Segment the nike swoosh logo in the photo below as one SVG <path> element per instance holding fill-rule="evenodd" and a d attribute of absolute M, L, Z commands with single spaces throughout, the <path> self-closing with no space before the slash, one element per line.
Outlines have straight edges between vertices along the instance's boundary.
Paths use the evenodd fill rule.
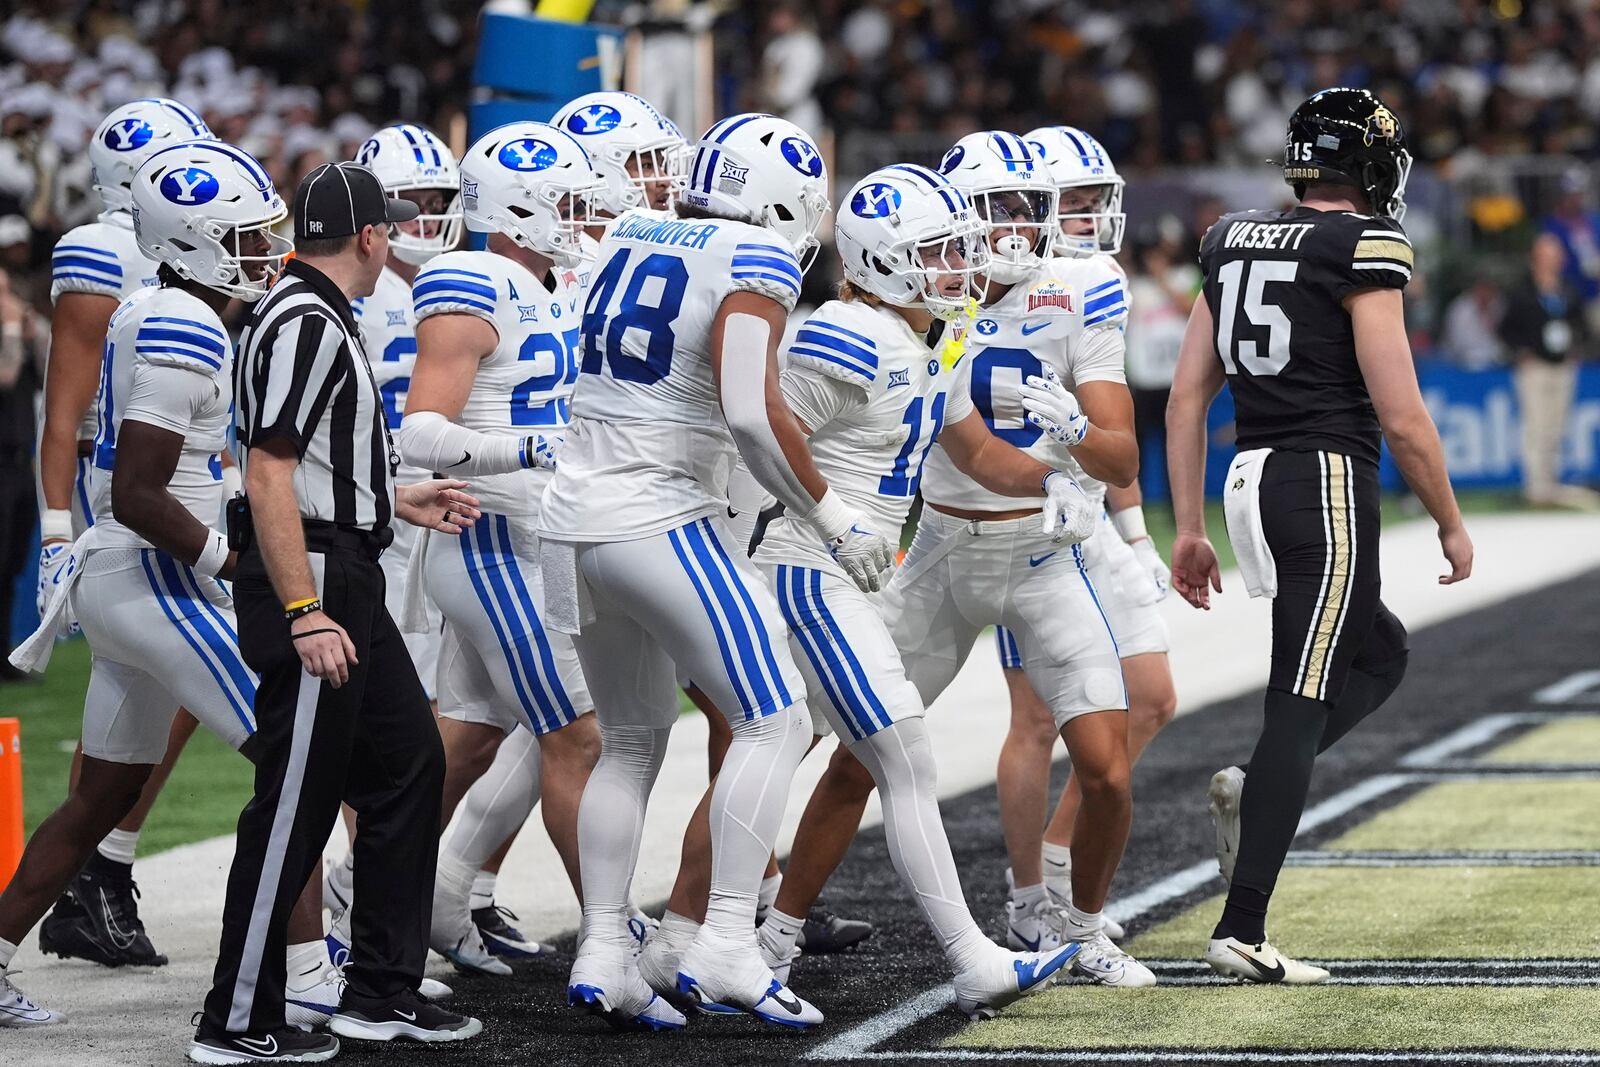
<path fill-rule="evenodd" d="M 136 934 L 128 934 L 121 930 L 115 920 L 114 914 L 103 888 L 99 893 L 103 919 L 116 947 L 124 950 L 130 947 L 136 938 Z"/>
<path fill-rule="evenodd" d="M 1021 327 L 1021 334 L 1024 336 L 1029 336 L 1047 327 L 1049 322 L 1039 322 L 1037 323 L 1024 323 Z"/>
<path fill-rule="evenodd" d="M 1270 969 L 1252 956 L 1232 946 L 1228 946 L 1231 951 L 1249 964 L 1261 977 L 1262 981 L 1269 982 L 1281 982 L 1285 976 L 1286 971 L 1284 966 L 1281 962 Z"/>
<path fill-rule="evenodd" d="M 395 1009 L 395 1014 L 400 1017 L 408 1021 L 414 1022 L 417 1017 L 415 1012 L 410 1012 L 398 1009 Z"/>
<path fill-rule="evenodd" d="M 236 1043 L 243 1046 L 249 1050 L 270 1056 L 276 1054 L 278 1047 L 275 1037 L 270 1035 L 261 1039 L 242 1037 L 236 1038 Z"/>
<path fill-rule="evenodd" d="M 801 1015 L 803 1010 L 797 997 L 793 993 L 788 993 L 788 1000 L 781 994 L 789 992 L 774 978 L 765 999 L 769 999 L 781 1006 L 792 1015 L 797 1016 Z"/>
<path fill-rule="evenodd" d="M 1029 557 L 1029 567 L 1038 567 L 1058 553 L 1052 552 L 1038 557 Z"/>
<path fill-rule="evenodd" d="M 731 507 L 726 508 L 727 516 L 730 519 L 736 519 L 740 513 Z"/>
<path fill-rule="evenodd" d="M 464 450 L 462 458 L 451 466 L 459 466 L 469 462 L 472 458 L 472 452 Z"/>
<path fill-rule="evenodd" d="M 1025 946 L 1028 951 L 1038 951 L 1040 945 L 1042 941 L 1042 934 L 1031 941 L 1019 934 L 1013 926 L 1012 931 L 1013 935 L 1017 937 L 1017 940 Z"/>

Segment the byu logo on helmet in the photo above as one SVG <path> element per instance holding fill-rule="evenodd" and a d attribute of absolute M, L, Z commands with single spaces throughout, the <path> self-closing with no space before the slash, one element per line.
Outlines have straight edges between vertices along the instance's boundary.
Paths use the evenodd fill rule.
<path fill-rule="evenodd" d="M 372 160 L 376 158 L 382 146 L 377 138 L 370 138 L 363 143 L 357 154 L 355 161 L 364 166 L 370 164 Z"/>
<path fill-rule="evenodd" d="M 801 138 L 790 136 L 781 141 L 780 150 L 786 160 L 799 172 L 809 177 L 817 177 L 822 173 L 823 167 L 821 156 L 815 147 Z"/>
<path fill-rule="evenodd" d="M 889 215 L 899 209 L 902 203 L 902 194 L 893 185 L 886 183 L 873 183 L 861 189 L 852 200 L 850 207 L 853 213 L 864 218 L 881 218 Z"/>
<path fill-rule="evenodd" d="M 103 140 L 107 147 L 120 152 L 131 151 L 142 147 L 150 141 L 155 134 L 151 125 L 142 119 L 135 117 L 125 119 L 112 125 L 106 130 Z"/>
<path fill-rule="evenodd" d="M 567 120 L 566 127 L 570 132 L 580 135 L 592 135 L 614 130 L 621 122 L 621 113 L 613 106 L 602 104 L 590 104 L 572 114 Z"/>
<path fill-rule="evenodd" d="M 161 179 L 159 186 L 162 196 L 175 203 L 185 205 L 198 205 L 206 203 L 215 198 L 220 191 L 220 185 L 216 177 L 206 170 L 193 166 L 178 170 L 173 170 Z"/>
<path fill-rule="evenodd" d="M 507 142 L 501 149 L 498 155 L 499 160 L 504 166 L 517 171 L 536 171 L 546 169 L 554 165 L 557 161 L 558 156 L 555 148 L 542 140 L 524 137 Z"/>
<path fill-rule="evenodd" d="M 939 171 L 944 174 L 948 174 L 958 166 L 964 157 L 965 152 L 963 146 L 957 145 L 947 151 L 939 166 Z"/>

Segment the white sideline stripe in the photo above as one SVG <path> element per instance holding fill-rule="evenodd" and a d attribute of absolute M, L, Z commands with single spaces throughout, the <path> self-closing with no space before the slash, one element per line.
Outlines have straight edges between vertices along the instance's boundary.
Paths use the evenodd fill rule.
<path fill-rule="evenodd" d="M 1591 690 L 1600 690 L 1600 670 L 1591 670 L 1576 673 L 1562 680 L 1537 691 L 1533 698 L 1535 702 L 1547 704 L 1561 704 L 1574 702 L 1572 698 Z M 1600 703 L 1600 692 L 1593 701 L 1584 701 L 1581 703 Z"/>
<path fill-rule="evenodd" d="M 1530 721 L 1527 713 L 1501 713 L 1486 716 L 1466 725 L 1451 733 L 1404 756 L 1399 765 L 1406 767 L 1431 767 L 1459 753 L 1486 743 L 1501 733 L 1520 723 Z"/>

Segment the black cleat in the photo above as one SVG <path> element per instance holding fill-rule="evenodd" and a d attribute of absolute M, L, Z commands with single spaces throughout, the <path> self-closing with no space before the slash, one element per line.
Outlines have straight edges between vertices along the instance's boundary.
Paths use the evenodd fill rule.
<path fill-rule="evenodd" d="M 526 936 L 511 923 L 518 917 L 506 907 L 493 905 L 471 910 L 471 919 L 478 930 L 485 947 L 491 954 L 512 960 L 529 959 L 554 953 L 554 948 L 539 943 Z"/>
<path fill-rule="evenodd" d="M 843 952 L 871 936 L 874 931 L 873 925 L 865 921 L 841 918 L 823 907 L 815 907 L 810 910 L 796 942 L 808 954 L 826 954 Z"/>
<path fill-rule="evenodd" d="M 188 1059 L 195 1063 L 217 1065 L 283 1062 L 321 1062 L 331 1059 L 339 1053 L 341 1045 L 338 1039 L 329 1034 L 308 1032 L 291 1027 L 265 1032 L 238 1034 L 211 1030 L 203 1024 L 197 1030 L 188 1051 Z"/>
<path fill-rule="evenodd" d="M 46 947 L 46 932 L 41 928 L 41 949 L 60 955 L 90 959 L 108 966 L 164 966 L 168 958 L 156 950 L 148 938 L 137 908 L 138 890 L 131 873 L 131 865 L 121 864 L 94 853 L 70 886 L 82 910 L 81 916 L 69 925 L 62 925 L 48 938 L 56 947 Z"/>
<path fill-rule="evenodd" d="M 340 1036 L 358 1040 L 385 1041 L 402 1038 L 428 1042 L 447 1042 L 467 1040 L 481 1032 L 482 1024 L 478 1019 L 457 1014 L 442 1008 L 410 989 L 386 1000 L 372 1001 L 352 995 L 347 991 L 339 1009 L 333 1016 L 328 1028 Z"/>

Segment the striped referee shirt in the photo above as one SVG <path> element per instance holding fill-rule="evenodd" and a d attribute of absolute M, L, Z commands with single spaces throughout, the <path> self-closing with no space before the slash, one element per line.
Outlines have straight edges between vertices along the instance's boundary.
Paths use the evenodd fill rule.
<path fill-rule="evenodd" d="M 302 517 L 376 531 L 389 525 L 394 513 L 394 475 L 398 461 L 390 440 L 383 407 L 348 299 L 324 274 L 300 260 L 290 260 L 283 275 L 256 307 L 241 337 L 235 372 L 235 419 L 243 466 L 248 467 L 248 449 L 280 437 L 292 443 L 301 461 L 294 481 Z"/>

